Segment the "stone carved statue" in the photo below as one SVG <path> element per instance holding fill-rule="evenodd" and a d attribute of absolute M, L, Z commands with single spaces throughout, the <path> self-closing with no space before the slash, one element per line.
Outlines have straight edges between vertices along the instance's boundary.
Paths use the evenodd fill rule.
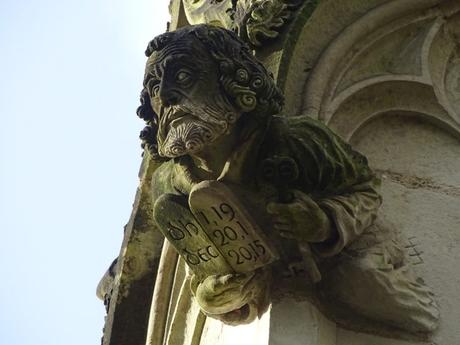
<path fill-rule="evenodd" d="M 355 151 L 321 123 L 307 116 L 291 117 L 281 115 L 283 97 L 264 67 L 255 59 L 246 45 L 232 31 L 199 24 L 161 35 L 150 42 L 146 52 L 148 58 L 138 114 L 149 125 L 140 133 L 144 145 L 153 159 L 163 162 L 153 174 L 152 189 L 155 219 L 159 228 L 189 266 L 190 286 L 204 314 L 234 325 L 250 322 L 263 313 L 269 305 L 272 281 L 282 277 L 303 276 L 306 285 L 315 286 L 319 303 L 333 316 L 335 308 L 344 307 L 362 318 L 372 320 L 413 333 L 427 333 L 435 329 L 440 314 L 430 291 L 421 280 L 413 276 L 397 238 L 397 231 L 375 219 L 382 200 L 378 192 L 379 180 L 368 166 L 366 158 Z"/>

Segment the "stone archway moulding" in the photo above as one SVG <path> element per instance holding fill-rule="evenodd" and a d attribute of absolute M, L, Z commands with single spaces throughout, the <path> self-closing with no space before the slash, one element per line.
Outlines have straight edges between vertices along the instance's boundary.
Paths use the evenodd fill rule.
<path fill-rule="evenodd" d="M 460 11 L 460 4 L 455 1 L 423 0 L 413 0 L 401 1 L 397 0 L 378 4 L 346 27 L 325 47 L 304 45 L 286 51 L 280 62 L 295 67 L 295 71 L 308 71 L 303 82 L 298 80 L 302 73 L 292 73 L 290 66 L 287 75 L 280 75 L 281 85 L 286 90 L 292 90 L 294 86 L 304 89 L 293 98 L 287 97 L 287 107 L 289 114 L 307 114 L 318 117 L 334 128 L 339 122 L 348 122 L 353 119 L 341 119 L 342 105 L 354 99 L 362 99 L 363 95 L 372 96 L 371 91 L 363 92 L 369 88 L 378 90 L 377 84 L 400 83 L 407 85 L 409 93 L 412 86 L 431 89 L 434 97 L 433 102 L 440 105 L 436 111 L 430 115 L 455 131 L 459 132 L 460 111 L 451 91 L 459 70 L 457 43 L 447 28 L 447 23 L 458 20 L 454 14 Z M 398 64 L 398 54 L 404 54 L 389 42 L 401 40 L 401 46 L 410 45 L 413 62 L 404 55 L 407 64 Z M 300 50 L 323 49 L 315 63 L 305 60 L 305 54 Z M 308 37 L 308 31 L 312 29 L 308 21 L 296 35 L 288 36 L 287 40 L 295 43 L 296 37 Z M 319 6 L 310 19 L 317 22 L 321 21 L 319 16 L 326 16 L 326 11 L 321 11 L 321 5 L 325 7 L 334 5 L 326 1 Z M 416 111 L 419 106 L 414 104 L 399 110 Z M 382 67 L 370 64 L 378 59 L 382 60 Z M 363 59 L 367 59 L 368 70 L 361 67 Z M 381 112 L 395 105 L 382 105 Z M 426 103 L 421 97 L 418 101 L 415 97 L 414 102 Z M 359 127 L 360 123 L 355 123 L 352 127 Z M 343 133 L 348 139 L 351 133 Z M 388 61 L 383 61 L 382 54 Z M 324 31 L 329 31 L 325 26 Z"/>

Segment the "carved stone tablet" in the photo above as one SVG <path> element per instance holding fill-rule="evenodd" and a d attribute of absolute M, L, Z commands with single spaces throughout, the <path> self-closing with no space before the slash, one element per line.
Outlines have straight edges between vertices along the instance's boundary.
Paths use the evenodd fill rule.
<path fill-rule="evenodd" d="M 193 187 L 189 197 L 189 203 L 191 211 L 202 226 L 203 229 L 235 272 L 251 272 L 258 268 L 268 264 L 279 258 L 275 250 L 269 243 L 262 231 L 246 209 L 230 189 L 224 183 L 216 181 L 203 181 Z"/>
<path fill-rule="evenodd" d="M 197 276 L 204 278 L 213 274 L 221 274 L 232 273 L 233 269 L 227 262 L 225 258 L 211 240 L 190 211 L 186 202 L 186 198 L 182 196 L 171 194 L 165 194 L 156 201 L 154 208 L 154 218 L 162 232 Z"/>

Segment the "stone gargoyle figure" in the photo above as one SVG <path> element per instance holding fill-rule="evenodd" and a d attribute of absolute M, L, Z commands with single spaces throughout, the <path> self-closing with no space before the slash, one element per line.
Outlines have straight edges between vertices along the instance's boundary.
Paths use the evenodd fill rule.
<path fill-rule="evenodd" d="M 439 313 L 431 291 L 414 276 L 396 237 L 397 231 L 375 219 L 383 199 L 379 194 L 379 179 L 369 167 L 366 158 L 354 150 L 323 124 L 309 116 L 290 116 L 282 113 L 283 96 L 264 66 L 256 60 L 251 51 L 232 31 L 212 26 L 199 25 L 186 27 L 158 36 L 150 42 L 146 51 L 148 58 L 138 114 L 148 125 L 141 133 L 143 144 L 153 159 L 161 163 L 154 173 L 152 182 L 153 214 L 158 227 L 188 265 L 190 286 L 196 300 L 205 314 L 233 325 L 249 323 L 265 311 L 270 302 L 270 287 L 275 280 L 304 275 L 305 284 L 315 286 L 320 300 L 346 308 L 360 317 L 413 333 L 428 333 L 435 329 Z"/>

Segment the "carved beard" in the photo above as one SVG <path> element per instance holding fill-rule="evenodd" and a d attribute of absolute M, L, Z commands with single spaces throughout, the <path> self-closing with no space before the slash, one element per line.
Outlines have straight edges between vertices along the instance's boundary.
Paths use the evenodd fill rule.
<path fill-rule="evenodd" d="M 238 118 L 237 114 L 227 102 L 221 101 L 215 101 L 213 105 L 199 106 L 171 106 L 165 113 L 160 115 L 160 119 L 158 137 L 158 143 L 159 155 L 172 158 L 201 151 L 204 147 L 229 131 L 231 126 Z"/>

